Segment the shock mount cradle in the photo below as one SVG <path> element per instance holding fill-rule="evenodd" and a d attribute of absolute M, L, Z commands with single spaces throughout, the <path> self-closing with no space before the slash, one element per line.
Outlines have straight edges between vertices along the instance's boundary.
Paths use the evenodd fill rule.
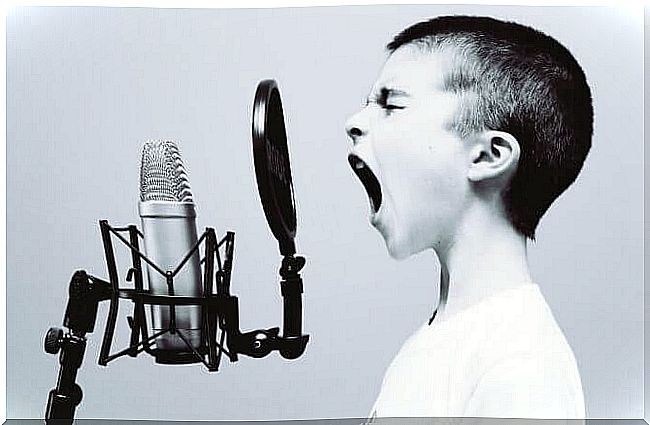
<path fill-rule="evenodd" d="M 60 367 L 56 387 L 50 391 L 45 416 L 46 424 L 72 424 L 76 408 L 82 400 L 82 390 L 76 382 L 77 373 L 82 364 L 86 346 L 86 334 L 94 331 L 99 303 L 108 300 L 110 304 L 98 362 L 102 367 L 121 356 L 135 357 L 143 352 L 153 356 L 158 364 L 202 363 L 211 372 L 218 371 L 223 353 L 234 363 L 240 354 L 260 359 L 277 349 L 283 358 L 294 359 L 303 354 L 310 336 L 302 334 L 302 300 L 303 284 L 299 273 L 306 263 L 302 256 L 284 255 L 279 272 L 284 311 L 282 337 L 278 327 L 256 330 L 242 333 L 239 328 L 238 298 L 229 293 L 234 251 L 234 232 L 229 232 L 218 242 L 214 229 L 208 227 L 174 271 L 164 271 L 139 250 L 139 241 L 143 236 L 134 224 L 120 228 L 110 226 L 106 220 L 100 220 L 100 227 L 110 281 L 103 280 L 80 270 L 75 271 L 69 284 L 69 296 L 63 324 L 69 331 L 51 327 L 45 337 L 44 346 L 46 353 L 59 354 Z M 175 295 L 173 279 L 192 256 L 198 252 L 204 242 L 202 297 Z M 200 346 L 196 349 L 176 326 L 175 306 L 200 305 L 202 321 Z M 133 315 L 126 318 L 131 330 L 129 347 L 115 353 L 110 353 L 117 318 L 120 299 L 128 299 L 134 303 Z M 133 283 L 133 288 L 120 287 L 112 240 L 112 235 L 127 246 L 131 254 L 131 266 L 128 270 L 126 280 Z M 145 313 L 145 305 L 169 306 L 170 312 L 169 327 L 150 336 Z M 142 261 L 167 278 L 168 291 L 167 295 L 153 294 L 144 286 Z M 152 347 L 155 339 L 167 333 L 178 335 L 187 347 L 187 351 L 171 353 Z M 223 263 L 218 249 L 223 246 L 225 251 Z M 122 233 L 128 233 L 128 240 L 124 237 Z"/>

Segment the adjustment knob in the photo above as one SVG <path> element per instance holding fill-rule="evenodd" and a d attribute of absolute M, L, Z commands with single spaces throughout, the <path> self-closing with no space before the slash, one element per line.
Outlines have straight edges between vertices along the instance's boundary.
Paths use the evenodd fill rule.
<path fill-rule="evenodd" d="M 70 398 L 72 403 L 76 406 L 80 404 L 83 397 L 83 392 L 81 388 L 78 384 L 75 383 L 71 389 Z"/>
<path fill-rule="evenodd" d="M 60 350 L 64 332 L 61 328 L 52 327 L 48 331 L 45 337 L 44 345 L 44 349 L 47 353 L 52 354 L 57 354 Z"/>

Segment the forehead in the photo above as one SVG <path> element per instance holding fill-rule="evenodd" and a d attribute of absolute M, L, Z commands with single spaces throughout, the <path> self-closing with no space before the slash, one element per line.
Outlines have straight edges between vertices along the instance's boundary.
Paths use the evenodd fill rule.
<path fill-rule="evenodd" d="M 429 49 L 410 44 L 401 47 L 392 53 L 386 61 L 375 84 L 375 90 L 383 87 L 398 88 L 406 91 L 413 95 L 417 95 L 420 91 L 442 91 L 444 87 L 444 79 L 452 64 L 451 55 L 443 50 L 430 51 Z"/>

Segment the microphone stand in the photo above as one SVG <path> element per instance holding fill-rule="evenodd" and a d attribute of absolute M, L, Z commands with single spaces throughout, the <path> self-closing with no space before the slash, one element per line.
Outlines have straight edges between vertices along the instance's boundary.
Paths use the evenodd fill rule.
<path fill-rule="evenodd" d="M 65 335 L 63 329 L 52 327 L 47 333 L 44 344 L 44 348 L 47 353 L 54 354 L 61 352 L 59 357 L 60 367 L 56 387 L 50 391 L 45 416 L 46 424 L 72 424 L 76 407 L 81 403 L 83 393 L 79 385 L 75 382 L 78 370 L 82 364 L 86 346 L 86 339 L 85 334 L 93 331 L 96 319 L 99 302 L 111 298 L 111 289 L 109 283 L 87 275 L 85 271 L 79 270 L 74 273 L 69 285 L 69 299 L 64 318 L 64 326 L 70 329 Z"/>

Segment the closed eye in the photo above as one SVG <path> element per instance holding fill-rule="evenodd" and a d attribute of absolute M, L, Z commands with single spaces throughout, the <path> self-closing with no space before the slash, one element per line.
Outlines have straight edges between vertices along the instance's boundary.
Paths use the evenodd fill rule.
<path fill-rule="evenodd" d="M 400 110 L 405 109 L 405 106 L 395 105 L 397 104 L 388 103 L 387 98 L 382 96 L 377 97 L 372 97 L 367 99 L 364 106 L 368 106 L 370 104 L 375 104 L 382 108 L 388 113 L 390 113 L 396 110 Z"/>
<path fill-rule="evenodd" d="M 392 100 L 396 97 L 396 91 L 391 89 L 384 88 L 380 89 L 379 95 L 375 100 L 378 105 L 383 109 L 387 111 L 387 115 L 396 110 L 400 110 L 406 108 L 403 106 L 394 104 L 389 101 Z M 402 94 L 400 91 L 398 96 Z"/>
<path fill-rule="evenodd" d="M 399 106 L 394 104 L 377 102 L 379 103 L 377 104 L 384 110 L 386 115 L 389 116 L 396 111 L 399 110 L 405 109 L 405 107 L 403 106 Z"/>
<path fill-rule="evenodd" d="M 376 94 L 369 96 L 366 100 L 364 107 L 374 104 L 380 107 L 386 111 L 386 115 L 390 115 L 392 113 L 397 110 L 401 110 L 406 108 L 406 106 L 399 105 L 391 102 L 398 98 L 408 97 L 407 93 L 401 90 L 393 89 L 382 87 Z"/>

